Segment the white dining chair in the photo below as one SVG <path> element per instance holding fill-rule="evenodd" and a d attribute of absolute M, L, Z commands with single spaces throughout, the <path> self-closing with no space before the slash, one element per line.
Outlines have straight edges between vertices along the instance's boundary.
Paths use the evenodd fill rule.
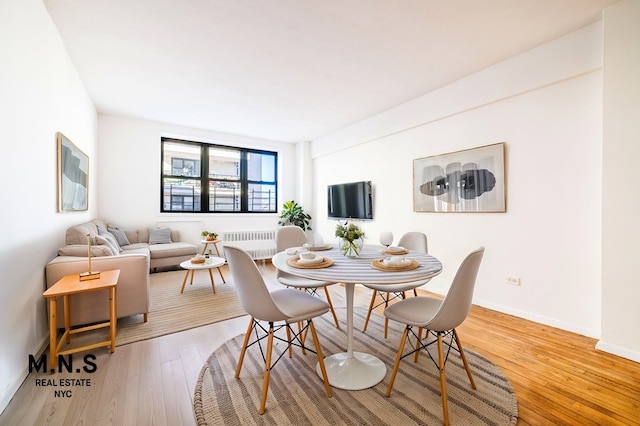
<path fill-rule="evenodd" d="M 406 325 L 403 332 L 388 386 L 385 396 L 390 396 L 401 359 L 415 353 L 414 362 L 418 361 L 419 352 L 424 349 L 428 352 L 428 347 L 437 342 L 438 362 L 429 354 L 439 371 L 444 424 L 449 425 L 448 405 L 445 366 L 451 349 L 459 352 L 472 388 L 477 389 L 456 328 L 465 321 L 470 311 L 477 275 L 484 252 L 484 246 L 468 254 L 462 262 L 444 299 L 422 296 L 405 299 L 394 304 L 385 309 L 384 315 L 388 318 Z M 408 353 L 404 355 L 404 347 L 409 338 L 416 340 L 414 348 Z M 436 340 L 428 341 L 431 335 L 435 336 Z M 443 349 L 443 345 L 447 346 L 446 357 Z M 422 338 L 423 329 L 427 331 L 426 336 Z M 414 333 L 414 328 L 418 328 L 418 333 Z"/>
<path fill-rule="evenodd" d="M 234 378 L 239 378 L 247 348 L 257 343 L 264 360 L 264 372 L 259 414 L 263 414 L 265 410 L 271 370 L 281 358 L 277 357 L 272 365 L 272 352 L 274 340 L 286 342 L 289 356 L 293 356 L 291 345 L 315 352 L 304 344 L 304 336 L 307 330 L 311 331 L 312 337 L 328 398 L 332 396 L 324 361 L 324 357 L 312 319 L 329 312 L 329 305 L 321 299 L 295 289 L 284 289 L 269 291 L 260 272 L 249 254 L 239 247 L 225 246 L 224 251 L 240 303 L 251 317 L 245 335 Z M 303 328 L 296 333 L 289 324 L 306 322 Z M 275 333 L 284 327 L 286 332 L 286 340 Z M 267 338 L 266 351 L 262 346 L 262 341 Z M 267 329 L 260 321 L 268 322 Z M 317 375 L 314 370 L 310 376 Z M 255 339 L 250 342 L 252 334 Z"/>
<path fill-rule="evenodd" d="M 278 270 L 276 270 L 276 277 L 279 283 L 286 286 L 296 288 L 318 297 L 318 289 L 323 288 L 326 300 L 330 307 L 330 310 L 337 328 L 340 328 L 338 319 L 332 303 L 328 288 L 326 287 L 336 283 L 303 278 Z M 276 252 L 282 252 L 289 248 L 298 247 L 302 247 L 307 241 L 304 231 L 299 226 L 284 226 L 276 230 Z"/>
<path fill-rule="evenodd" d="M 363 283 L 363 285 L 373 290 L 368 310 L 363 329 L 363 332 L 366 332 L 371 315 L 374 310 L 381 305 L 385 305 L 385 308 L 389 306 L 389 302 L 395 299 L 400 298 L 405 299 L 407 291 L 413 290 L 414 296 L 417 296 L 416 288 L 426 284 L 429 280 L 411 282 L 396 284 L 379 284 Z M 410 250 L 428 253 L 428 243 L 426 233 L 412 231 L 403 234 L 399 241 L 398 246 Z M 388 329 L 388 319 L 385 317 L 384 336 L 387 339 Z M 380 300 L 376 305 L 376 299 Z"/>

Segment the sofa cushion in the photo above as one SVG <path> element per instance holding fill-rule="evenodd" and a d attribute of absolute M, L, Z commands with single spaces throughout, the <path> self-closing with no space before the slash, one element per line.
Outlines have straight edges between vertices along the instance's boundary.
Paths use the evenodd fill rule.
<path fill-rule="evenodd" d="M 143 254 L 147 256 L 148 257 L 150 257 L 149 245 L 146 243 L 136 243 L 125 246 L 123 249 L 123 252 L 121 252 L 122 255 L 127 254 Z"/>
<path fill-rule="evenodd" d="M 167 244 L 172 243 L 171 236 L 171 230 L 168 228 L 163 228 L 155 229 L 149 228 L 149 245 L 158 244 Z"/>
<path fill-rule="evenodd" d="M 126 233 L 122 230 L 118 228 L 107 228 L 108 232 L 112 234 L 115 238 L 118 243 L 119 246 L 122 247 L 130 244 L 130 242 L 127 237 Z"/>
<path fill-rule="evenodd" d="M 87 222 L 67 229 L 65 237 L 65 244 L 68 245 L 81 244 L 87 245 L 87 234 L 92 238 L 99 234 L 98 233 L 97 226 L 91 222 Z"/>
<path fill-rule="evenodd" d="M 175 257 L 182 256 L 191 256 L 197 254 L 197 247 L 192 244 L 179 242 L 175 242 L 170 244 L 161 244 L 149 245 L 150 255 L 152 259 L 165 258 Z"/>
<path fill-rule="evenodd" d="M 132 243 L 122 248 L 124 252 L 128 253 L 139 250 L 146 250 L 147 256 L 149 253 L 149 244 L 147 243 Z"/>
<path fill-rule="evenodd" d="M 88 249 L 86 244 L 75 244 L 73 245 L 68 245 L 59 249 L 57 254 L 60 256 L 65 256 L 88 257 Z M 113 254 L 112 249 L 105 245 L 100 246 L 98 245 L 91 245 L 91 256 L 94 257 L 112 256 Z"/>

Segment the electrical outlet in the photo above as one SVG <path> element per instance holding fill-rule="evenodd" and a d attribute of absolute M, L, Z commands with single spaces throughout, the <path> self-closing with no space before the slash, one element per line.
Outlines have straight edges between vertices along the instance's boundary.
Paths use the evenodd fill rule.
<path fill-rule="evenodd" d="M 521 280 L 519 277 L 507 276 L 505 282 L 505 283 L 509 285 L 520 286 L 521 284 Z"/>

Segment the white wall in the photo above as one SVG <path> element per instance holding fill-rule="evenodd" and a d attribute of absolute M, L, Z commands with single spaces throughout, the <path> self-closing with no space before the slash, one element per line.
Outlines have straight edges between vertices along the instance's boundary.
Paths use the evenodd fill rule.
<path fill-rule="evenodd" d="M 637 273 L 638 257 L 640 253 L 640 193 L 636 184 L 640 145 L 637 140 L 640 133 L 640 32 L 640 1 L 623 1 L 608 8 L 604 15 L 604 36 L 605 44 L 604 67 L 604 115 L 603 190 L 602 333 L 598 348 L 640 361 L 640 317 L 638 306 L 640 299 L 640 286 Z"/>
<path fill-rule="evenodd" d="M 601 27 L 598 23 L 475 74 L 444 88 L 319 140 L 313 142 L 314 163 L 315 217 L 326 217 L 326 188 L 327 184 L 372 179 L 374 187 L 374 221 L 361 223 L 371 242 L 376 243 L 381 230 L 392 230 L 397 239 L 405 231 L 420 230 L 428 234 L 430 252 L 443 261 L 444 271 L 426 287 L 444 294 L 463 257 L 478 246 L 486 246 L 486 253 L 479 274 L 474 303 L 593 337 L 600 334 L 601 183 L 602 59 Z M 498 142 L 506 142 L 507 212 L 487 214 L 414 213 L 412 201 L 412 163 L 414 159 Z M 332 237 L 334 224 L 326 220 L 318 227 L 325 239 Z M 521 287 L 505 285 L 505 276 L 521 277 Z"/>
<path fill-rule="evenodd" d="M 241 146 L 278 152 L 279 208 L 284 201 L 295 197 L 298 184 L 292 177 L 296 175 L 296 145 L 185 128 L 149 121 L 100 114 L 98 118 L 100 179 L 98 183 L 100 217 L 124 227 L 134 227 L 164 225 L 180 231 L 182 240 L 197 243 L 201 240 L 200 233 L 204 229 L 219 233 L 225 231 L 275 229 L 279 219 L 278 214 L 192 214 L 160 213 L 160 140 L 163 136 L 235 146 Z"/>
<path fill-rule="evenodd" d="M 43 266 L 56 255 L 57 248 L 63 245 L 65 228 L 88 219 L 96 212 L 96 112 L 68 56 L 60 38 L 41 0 L 3 0 L 0 4 L 0 138 L 2 149 L 2 176 L 3 188 L 0 227 L 0 270 L 3 274 L 0 295 L 0 413 L 27 375 L 28 354 L 36 355 L 49 342 L 45 300 L 42 295 L 45 286 Z M 56 134 L 60 130 L 90 157 L 90 205 L 88 212 L 74 213 L 58 213 L 56 193 Z"/>

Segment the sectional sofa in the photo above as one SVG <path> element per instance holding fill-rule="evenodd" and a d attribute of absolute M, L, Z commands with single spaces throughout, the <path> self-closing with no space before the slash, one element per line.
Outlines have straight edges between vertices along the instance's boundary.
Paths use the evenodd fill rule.
<path fill-rule="evenodd" d="M 46 265 L 45 270 L 47 289 L 64 276 L 88 271 L 88 251 L 91 250 L 92 270 L 97 271 L 115 269 L 120 269 L 120 274 L 117 289 L 117 318 L 141 314 L 146 323 L 149 310 L 149 273 L 157 268 L 173 266 L 196 255 L 198 249 L 195 245 L 179 241 L 179 232 L 174 230 L 153 228 L 124 229 L 100 219 L 95 219 L 89 222 L 77 225 L 66 230 L 65 246 L 58 250 L 58 255 Z M 104 321 L 109 318 L 107 295 L 107 291 L 80 294 L 71 296 L 70 301 L 71 309 L 70 314 L 72 326 Z M 59 328 L 64 326 L 63 318 L 61 314 L 56 322 Z M 62 302 L 59 300 L 59 312 L 62 312 Z"/>

